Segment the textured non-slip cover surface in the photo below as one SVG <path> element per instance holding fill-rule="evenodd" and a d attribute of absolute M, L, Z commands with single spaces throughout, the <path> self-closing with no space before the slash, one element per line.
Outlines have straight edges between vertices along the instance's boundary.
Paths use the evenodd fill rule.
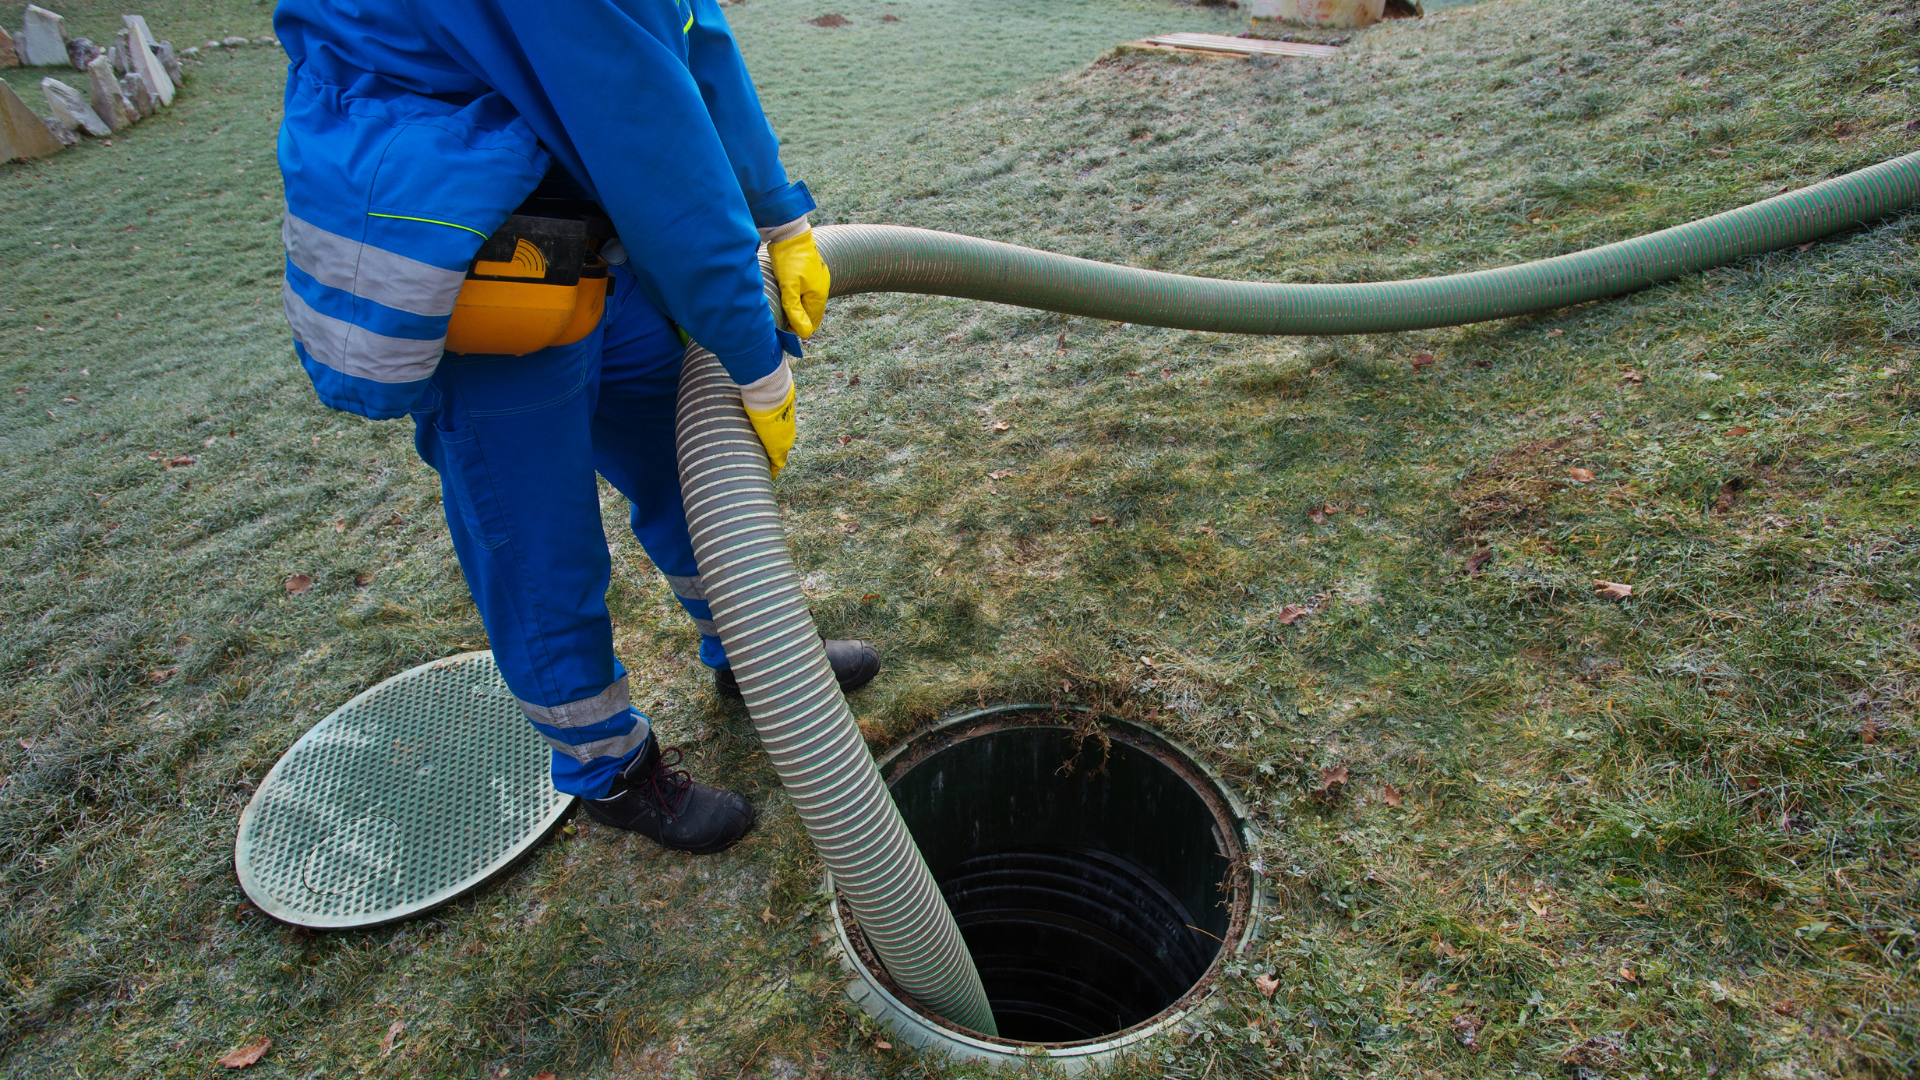
<path fill-rule="evenodd" d="M 285 922 L 316 928 L 370 927 L 417 915 L 487 882 L 548 834 L 574 801 L 553 789 L 549 778 L 550 750 L 531 728 L 487 652 L 473 652 L 413 668 L 374 686 L 324 718 L 296 742 L 268 773 L 241 817 L 235 850 L 238 875 L 245 893 L 261 910 Z"/>

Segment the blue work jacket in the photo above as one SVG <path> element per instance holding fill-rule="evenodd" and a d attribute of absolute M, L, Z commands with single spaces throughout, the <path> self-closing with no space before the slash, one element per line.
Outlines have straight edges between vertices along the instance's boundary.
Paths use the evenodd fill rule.
<path fill-rule="evenodd" d="M 758 228 L 785 224 L 815 207 L 803 184 L 788 182 L 773 134 L 717 0 L 280 0 L 273 25 L 291 60 L 278 153 L 286 188 L 287 311 L 300 357 L 325 404 L 375 418 L 403 416 L 439 362 L 455 299 L 479 244 L 544 180 L 561 179 L 608 211 L 647 298 L 716 356 L 742 385 L 771 373 L 780 363 L 781 340 L 765 300 L 757 256 Z"/>

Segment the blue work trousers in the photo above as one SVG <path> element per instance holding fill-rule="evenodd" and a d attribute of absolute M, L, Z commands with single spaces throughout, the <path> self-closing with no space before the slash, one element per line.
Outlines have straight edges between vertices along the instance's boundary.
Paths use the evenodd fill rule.
<path fill-rule="evenodd" d="M 631 502 L 631 528 L 701 631 L 700 658 L 711 667 L 726 667 L 726 655 L 714 630 L 687 527 L 677 467 L 674 412 L 684 347 L 674 326 L 639 293 L 634 278 L 617 266 L 601 327 L 580 342 L 523 355 L 446 354 L 414 410 L 418 454 L 440 474 L 450 536 L 506 683 L 539 733 L 554 747 L 553 782 L 559 791 L 591 798 L 605 795 L 615 776 L 645 745 L 650 722 L 629 704 L 626 671 L 615 656 L 606 598 L 612 564 L 602 524 L 596 470 Z"/>

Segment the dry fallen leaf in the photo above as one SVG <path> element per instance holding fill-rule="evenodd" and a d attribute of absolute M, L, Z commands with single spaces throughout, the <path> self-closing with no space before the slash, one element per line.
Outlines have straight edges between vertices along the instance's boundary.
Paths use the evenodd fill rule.
<path fill-rule="evenodd" d="M 1638 982 L 1637 976 L 1633 969 L 1629 966 L 1622 966 L 1618 972 L 1621 979 L 1627 982 Z"/>
<path fill-rule="evenodd" d="M 534 1075 L 530 1080 L 558 1080 L 556 1074 L 550 1071 L 544 1071 Z"/>
<path fill-rule="evenodd" d="M 1876 741 L 1878 728 L 1874 720 L 1870 718 L 1863 722 L 1859 730 L 1860 737 L 1863 742 L 1871 744 Z"/>
<path fill-rule="evenodd" d="M 1728 436 L 1737 438 L 1746 436 L 1750 433 L 1751 429 L 1744 425 L 1737 425 L 1728 431 Z"/>
<path fill-rule="evenodd" d="M 1465 564 L 1465 572 L 1467 576 L 1476 576 L 1484 565 L 1493 558 L 1495 553 L 1492 549 L 1482 549 L 1469 556 Z"/>
<path fill-rule="evenodd" d="M 1615 600 L 1623 600 L 1632 597 L 1633 586 L 1629 584 L 1601 581 L 1596 581 L 1594 587 L 1595 593 L 1603 598 Z"/>
<path fill-rule="evenodd" d="M 354 583 L 356 587 L 364 588 L 370 585 L 374 579 L 372 574 L 368 573 L 355 574 Z"/>
<path fill-rule="evenodd" d="M 1442 957 L 1449 958 L 1456 958 L 1463 954 L 1448 942 L 1441 940 L 1436 943 L 1435 949 Z"/>
<path fill-rule="evenodd" d="M 308 591 L 312 586 L 313 580 L 310 576 L 303 574 L 296 574 L 285 580 L 284 587 L 288 593 L 297 595 Z"/>
<path fill-rule="evenodd" d="M 1546 332 L 1545 337 L 1557 337 L 1564 336 L 1564 330 L 1556 328 Z"/>
<path fill-rule="evenodd" d="M 1622 381 L 1627 383 L 1636 385 L 1644 383 L 1645 377 L 1643 373 L 1633 369 L 1629 369 L 1622 374 Z"/>
<path fill-rule="evenodd" d="M 1089 518 L 1090 524 L 1097 525 L 1110 524 L 1114 520 L 1108 516 L 1095 516 Z"/>
<path fill-rule="evenodd" d="M 1324 523 L 1326 515 L 1324 510 L 1320 508 L 1315 508 L 1308 511 L 1309 518 L 1316 524 Z"/>
<path fill-rule="evenodd" d="M 1579 467 L 1570 468 L 1569 477 L 1574 481 L 1580 483 L 1591 483 L 1594 479 L 1594 475 L 1590 470 Z"/>
<path fill-rule="evenodd" d="M 1262 974 L 1255 977 L 1255 984 L 1264 996 L 1271 997 L 1277 990 L 1281 984 L 1278 979 L 1268 974 Z"/>
<path fill-rule="evenodd" d="M 1217 535 L 1217 529 L 1209 525 L 1203 524 L 1195 527 L 1195 531 L 1210 536 Z"/>
<path fill-rule="evenodd" d="M 1308 614 L 1307 608 L 1297 605 L 1290 604 L 1283 607 L 1277 614 L 1277 621 L 1282 625 L 1291 625 L 1300 618 Z"/>
<path fill-rule="evenodd" d="M 59 400 L 64 404 L 77 404 L 79 399 L 74 396 L 64 396 Z"/>
<path fill-rule="evenodd" d="M 991 471 L 987 474 L 988 479 L 998 481 L 1014 474 L 1014 469 L 999 469 Z"/>
<path fill-rule="evenodd" d="M 841 446 L 848 446 L 852 440 L 852 436 L 848 435 L 840 435 L 836 441 Z"/>
<path fill-rule="evenodd" d="M 388 1027 L 385 1034 L 380 1043 L 380 1057 L 391 1055 L 395 1042 L 404 1031 L 406 1026 L 404 1019 L 395 1019 Z"/>
<path fill-rule="evenodd" d="M 1547 913 L 1547 908 L 1529 896 L 1526 901 L 1528 907 L 1533 911 L 1536 916 L 1545 917 Z"/>
<path fill-rule="evenodd" d="M 176 673 L 177 668 L 164 668 L 151 671 L 146 675 L 146 681 L 150 684 L 158 685 L 165 682 Z"/>
<path fill-rule="evenodd" d="M 339 534 L 347 530 L 347 522 L 343 519 L 336 519 L 332 524 L 333 530 Z"/>
<path fill-rule="evenodd" d="M 885 1050 L 889 1050 L 893 1049 L 893 1044 L 883 1039 L 875 1041 L 874 1045 L 876 1049 Z"/>
<path fill-rule="evenodd" d="M 175 468 L 191 466 L 197 462 L 194 457 L 182 455 L 165 460 L 165 467 L 170 470 Z"/>
<path fill-rule="evenodd" d="M 1415 354 L 1412 358 L 1411 363 L 1412 367 L 1416 369 L 1433 365 L 1436 361 L 1434 354 L 1427 352 L 1421 352 Z"/>
<path fill-rule="evenodd" d="M 272 1045 L 272 1039 L 264 1036 L 230 1052 L 217 1060 L 216 1064 L 229 1068 L 242 1068 L 250 1066 L 260 1060 Z"/>
<path fill-rule="evenodd" d="M 148 460 L 159 461 L 165 460 L 167 456 L 164 452 L 156 450 L 149 452 L 146 456 Z"/>
<path fill-rule="evenodd" d="M 992 426 L 992 430 L 997 431 L 1006 431 L 1010 429 L 1011 425 L 1009 421 L 1002 420 L 995 422 Z"/>
<path fill-rule="evenodd" d="M 1139 659 L 1142 664 L 1147 667 L 1152 668 L 1156 666 L 1155 662 L 1150 655 L 1142 655 Z"/>
<path fill-rule="evenodd" d="M 1403 803 L 1403 794 L 1391 784 L 1384 784 L 1382 791 L 1382 800 L 1390 807 L 1399 808 Z"/>
<path fill-rule="evenodd" d="M 1337 801 L 1349 778 L 1349 770 L 1346 765 L 1320 768 L 1319 773 L 1320 786 L 1310 792 L 1310 796 L 1314 801 L 1329 804 Z"/>

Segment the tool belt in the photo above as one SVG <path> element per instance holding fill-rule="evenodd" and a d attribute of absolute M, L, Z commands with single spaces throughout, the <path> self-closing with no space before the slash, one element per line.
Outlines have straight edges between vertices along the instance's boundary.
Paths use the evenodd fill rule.
<path fill-rule="evenodd" d="M 606 261 L 599 256 L 600 247 L 614 236 L 611 222 L 596 205 L 583 201 L 538 197 L 527 200 L 482 244 L 467 273 L 449 322 L 445 347 L 447 352 L 521 355 L 582 340 L 599 325 L 612 284 Z"/>

